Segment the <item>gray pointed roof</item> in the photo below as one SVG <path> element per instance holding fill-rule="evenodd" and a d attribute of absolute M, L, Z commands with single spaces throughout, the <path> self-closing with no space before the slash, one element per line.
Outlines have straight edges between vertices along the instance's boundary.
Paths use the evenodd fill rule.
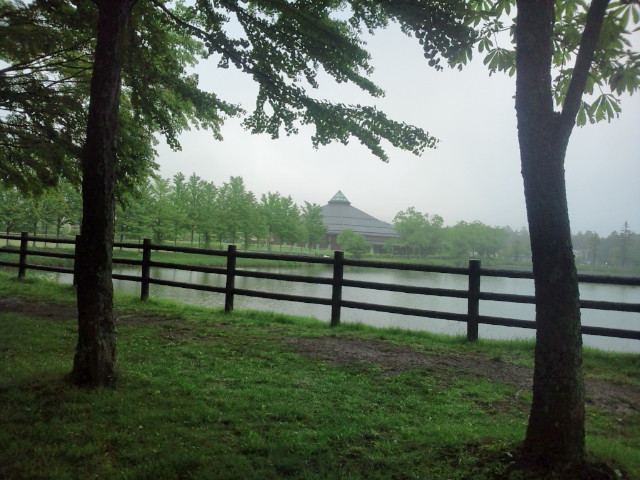
<path fill-rule="evenodd" d="M 398 237 L 391 224 L 381 221 L 366 213 L 352 206 L 350 202 L 342 192 L 338 191 L 332 198 L 327 205 L 322 207 L 323 223 L 327 228 L 329 234 L 337 234 L 344 230 L 352 230 L 357 233 L 367 236 L 388 237 Z"/>

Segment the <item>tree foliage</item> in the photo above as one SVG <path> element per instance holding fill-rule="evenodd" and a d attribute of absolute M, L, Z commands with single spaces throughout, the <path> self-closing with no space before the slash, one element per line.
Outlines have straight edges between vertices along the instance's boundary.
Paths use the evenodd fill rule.
<path fill-rule="evenodd" d="M 1 0 L 0 7 L 0 59 L 5 65 L 0 70 L 0 136 L 3 140 L 0 152 L 0 182 L 36 193 L 64 178 L 76 184 L 80 181 L 79 158 L 85 136 L 90 77 L 95 45 L 97 13 L 94 3 L 88 0 L 56 1 L 37 0 L 29 3 L 7 0 Z M 169 22 L 164 14 L 147 2 L 138 2 L 131 32 L 128 38 L 123 70 L 118 123 L 117 180 L 121 191 L 145 179 L 154 167 L 156 134 L 161 134 L 172 148 L 179 149 L 178 135 L 191 125 L 209 129 L 219 138 L 219 128 L 225 118 L 239 114 L 241 108 L 219 100 L 215 95 L 198 89 L 198 76 L 188 72 L 202 53 L 202 46 Z"/>
<path fill-rule="evenodd" d="M 81 32 L 79 25 L 88 20 L 86 9 L 77 9 L 70 5 L 56 5 L 39 2 L 27 4 L 3 0 L 0 5 L 0 59 L 4 64 L 0 70 L 0 136 L 2 144 L 0 151 L 0 180 L 7 184 L 15 185 L 24 190 L 41 190 L 41 186 L 54 185 L 61 176 L 79 182 L 79 167 L 77 160 L 81 146 L 86 119 L 84 111 L 91 65 L 92 39 Z"/>
<path fill-rule="evenodd" d="M 301 209 L 301 213 L 300 217 L 302 230 L 302 239 L 310 248 L 314 245 L 316 245 L 323 241 L 328 230 L 327 228 L 323 223 L 323 218 L 321 208 L 321 206 L 316 204 L 305 201 Z"/>
<path fill-rule="evenodd" d="M 0 228 L 8 234 L 23 231 L 29 231 L 33 233 L 43 233 L 60 237 L 64 228 L 68 229 L 79 224 L 80 202 L 80 194 L 75 186 L 67 182 L 62 182 L 56 186 L 47 188 L 40 197 L 26 195 L 15 187 L 0 187 Z"/>
<path fill-rule="evenodd" d="M 233 2 L 215 2 L 215 7 L 205 0 L 199 0 L 192 6 L 171 11 L 157 1 L 152 2 L 200 41 L 207 55 L 216 57 L 221 68 L 234 67 L 250 75 L 257 83 L 259 88 L 254 111 L 245 118 L 244 125 L 253 133 L 268 133 L 272 138 L 297 133 L 299 125 L 314 125 L 315 131 L 312 140 L 314 147 L 336 141 L 346 143 L 352 136 L 383 160 L 389 159 L 381 144 L 383 139 L 395 146 L 420 154 L 425 147 L 435 147 L 435 139 L 416 128 L 403 123 L 389 120 L 382 112 L 371 106 L 336 104 L 313 95 L 311 91 L 318 87 L 318 73 L 323 70 L 340 83 L 349 81 L 375 97 L 383 93 L 368 77 L 372 70 L 369 64 L 369 56 L 358 36 L 362 27 L 372 28 L 382 26 L 386 21 L 376 2 L 342 2 L 333 0 L 289 2 L 256 1 L 248 8 Z M 448 10 L 440 8 L 442 14 L 431 27 L 430 32 L 440 32 L 454 24 L 468 33 L 469 29 L 456 23 Z M 447 46 L 458 41 L 453 34 L 441 38 L 438 44 Z M 340 15 L 335 15 L 336 9 L 343 9 Z"/>
<path fill-rule="evenodd" d="M 279 192 L 274 193 L 270 192 L 262 195 L 259 207 L 261 215 L 267 230 L 267 245 L 270 250 L 274 235 L 279 238 L 281 243 L 284 241 L 295 242 L 301 238 L 302 234 L 299 209 L 290 196 L 286 197 L 281 196 Z"/>
<path fill-rule="evenodd" d="M 347 143 L 352 136 L 383 160 L 389 159 L 382 146 L 383 140 L 418 154 L 435 144 L 435 139 L 416 127 L 391 120 L 373 106 L 336 104 L 312 94 L 322 70 L 339 82 L 351 82 L 375 97 L 384 94 L 370 79 L 369 55 L 359 39 L 360 27 L 380 25 L 384 16 L 360 4 L 350 16 L 333 14 L 349 2 L 324 1 L 314 2 L 254 2 L 250 7 L 230 2 L 198 2 L 170 6 L 161 1 L 138 1 L 132 14 L 123 67 L 119 115 L 117 177 L 121 190 L 144 180 L 154 167 L 156 135 L 160 134 L 173 149 L 180 149 L 179 133 L 193 126 L 208 129 L 220 140 L 220 127 L 226 118 L 245 113 L 242 108 L 200 88 L 198 76 L 189 70 L 202 58 L 215 57 L 220 68 L 236 68 L 251 76 L 259 86 L 254 110 L 245 116 L 244 126 L 254 133 L 268 133 L 272 138 L 297 133 L 299 125 L 314 125 L 316 130 L 311 142 L 317 147 L 335 141 Z M 80 179 L 79 155 L 84 141 L 90 78 L 96 35 L 97 8 L 91 0 L 37 0 L 26 4 L 15 0 L 0 0 L 0 8 L 0 92 L 0 182 L 36 193 L 64 178 L 78 184 Z M 452 18 L 443 11 L 437 25 L 444 29 Z M 454 41 L 452 36 L 444 37 L 437 44 Z"/>
<path fill-rule="evenodd" d="M 455 256 L 459 257 L 464 256 L 484 258 L 494 257 L 507 246 L 508 232 L 505 228 L 496 228 L 485 225 L 477 221 L 469 223 L 462 221 L 448 229 L 448 244 Z"/>
<path fill-rule="evenodd" d="M 371 248 L 367 243 L 364 236 L 349 229 L 344 229 L 338 235 L 336 241 L 345 252 L 357 259 L 361 258 L 364 254 L 369 252 Z"/>
<path fill-rule="evenodd" d="M 613 1 L 609 3 L 595 47 L 594 58 L 588 71 L 584 89 L 580 91 L 571 86 L 576 66 L 575 62 L 584 39 L 583 30 L 587 20 L 589 2 L 553 1 L 554 17 L 552 36 L 552 51 L 551 61 L 552 75 L 551 92 L 556 108 L 562 109 L 568 96 L 570 100 L 579 96 L 576 124 L 580 126 L 605 120 L 609 122 L 620 115 L 620 95 L 636 93 L 640 85 L 640 54 L 632 42 L 632 35 L 640 25 L 640 7 L 636 1 Z M 496 1 L 478 0 L 469 2 L 470 9 L 466 16 L 466 23 L 476 28 L 475 46 L 480 54 L 484 55 L 484 62 L 490 73 L 505 72 L 511 76 L 516 73 L 516 61 L 515 22 L 516 0 L 502 0 Z M 473 48 L 468 48 L 464 55 L 450 59 L 451 66 L 462 66 L 470 60 L 473 54 Z"/>
<path fill-rule="evenodd" d="M 3 188 L 0 184 L 0 221 L 2 221 L 4 229 L 7 235 L 18 230 L 24 222 L 26 214 L 26 204 L 24 196 L 15 187 L 7 188 Z"/>
<path fill-rule="evenodd" d="M 231 177 L 218 187 L 211 182 L 205 181 L 193 173 L 188 179 L 180 172 L 174 176 L 173 180 L 156 177 L 133 192 L 117 211 L 117 231 L 123 237 L 136 238 L 151 237 L 158 243 L 169 240 L 174 242 L 188 236 L 193 244 L 196 235 L 208 247 L 214 237 L 221 243 L 243 243 L 246 249 L 253 243 L 265 239 L 269 248 L 274 237 L 280 242 L 294 243 L 305 240 L 306 227 L 312 230 L 316 242 L 320 241 L 318 231 L 325 232 L 318 206 L 311 206 L 308 216 L 301 217 L 297 206 L 290 197 L 282 196 L 279 192 L 264 194 L 258 203 L 255 194 L 247 189 L 242 177 Z"/>
<path fill-rule="evenodd" d="M 219 234 L 229 239 L 230 243 L 235 243 L 241 238 L 247 239 L 251 237 L 253 232 L 256 227 L 255 209 L 256 201 L 254 194 L 247 190 L 242 177 L 231 177 L 228 182 L 224 183 L 218 192 L 217 213 L 221 220 L 223 227 L 219 230 Z"/>
<path fill-rule="evenodd" d="M 399 239 L 395 244 L 410 251 L 414 254 L 427 255 L 433 254 L 441 250 L 442 240 L 441 230 L 444 222 L 441 216 L 433 215 L 430 219 L 428 214 L 424 214 L 415 210 L 414 207 L 409 207 L 407 210 L 398 212 L 395 217 L 393 223 L 395 231 L 399 234 Z"/>

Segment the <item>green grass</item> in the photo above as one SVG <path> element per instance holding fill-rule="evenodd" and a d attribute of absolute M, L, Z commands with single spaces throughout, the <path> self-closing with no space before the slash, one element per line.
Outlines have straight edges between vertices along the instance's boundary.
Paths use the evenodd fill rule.
<path fill-rule="evenodd" d="M 30 314 L 0 313 L 0 477 L 11 479 L 52 478 L 166 479 L 181 478 L 222 479 L 411 479 L 452 479 L 489 478 L 501 465 L 493 459 L 523 438 L 531 396 L 513 386 L 476 377 L 419 367 L 391 373 L 379 364 L 361 362 L 341 364 L 302 355 L 284 340 L 291 338 L 340 338 L 382 340 L 426 353 L 447 356 L 473 355 L 481 358 L 526 365 L 532 362 L 532 342 L 483 341 L 472 345 L 461 339 L 424 333 L 346 325 L 335 329 L 314 320 L 253 312 L 232 313 L 157 300 L 142 303 L 133 297 L 117 295 L 118 388 L 87 391 L 68 386 L 62 379 L 71 367 L 76 337 L 75 321 Z M 629 473 L 640 471 L 640 413 L 615 413 L 587 404 L 588 447 L 601 458 L 618 463 Z M 36 280 L 18 281 L 0 273 L 0 296 L 64 303 L 73 302 L 73 288 Z M 638 356 L 585 351 L 586 374 L 638 384 Z"/>

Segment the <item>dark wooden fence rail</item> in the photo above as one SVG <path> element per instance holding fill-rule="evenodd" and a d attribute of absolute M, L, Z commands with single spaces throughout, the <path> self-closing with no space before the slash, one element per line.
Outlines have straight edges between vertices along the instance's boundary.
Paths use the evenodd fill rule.
<path fill-rule="evenodd" d="M 114 243 L 115 248 L 135 249 L 142 252 L 142 260 L 113 258 L 113 263 L 117 265 L 141 266 L 141 275 L 113 274 L 113 278 L 141 283 L 141 299 L 148 299 L 151 284 L 213 292 L 225 295 L 224 309 L 230 313 L 234 307 L 234 297 L 238 295 L 288 301 L 326 305 L 331 307 L 331 326 L 340 325 L 342 308 L 350 308 L 457 321 L 467 323 L 467 338 L 472 341 L 478 339 L 478 324 L 536 329 L 535 321 L 479 315 L 480 301 L 490 301 L 535 304 L 535 296 L 481 292 L 481 277 L 491 277 L 533 279 L 533 272 L 481 268 L 480 260 L 470 260 L 468 267 L 464 268 L 389 262 L 352 260 L 345 258 L 343 252 L 337 251 L 333 258 L 239 251 L 231 244 L 227 251 L 151 244 L 149 238 L 140 243 Z M 344 300 L 342 296 L 344 287 L 400 292 L 426 296 L 438 296 L 467 299 L 467 314 L 454 313 Z M 354 267 L 462 275 L 468 277 L 468 290 L 462 290 L 421 287 L 344 279 L 344 267 Z M 28 257 L 39 256 L 74 260 L 75 255 L 29 249 L 28 242 L 67 244 L 76 244 L 78 240 L 37 237 L 32 237 L 23 232 L 20 236 L 0 235 L 0 239 L 19 241 L 20 247 L 0 247 L 0 252 L 18 254 L 18 262 L 0 261 L 0 265 L 18 268 L 18 278 L 24 278 L 27 269 L 74 274 L 73 268 L 47 266 L 27 263 Z M 331 298 L 305 296 L 235 288 L 235 277 L 247 277 L 291 282 L 331 285 Z M 237 259 L 251 259 L 330 265 L 334 268 L 332 278 L 250 271 L 237 268 Z M 151 277 L 150 268 L 155 267 L 224 275 L 226 279 L 225 287 L 163 280 Z M 163 251 L 226 257 L 226 267 L 211 267 L 152 261 L 152 251 Z M 581 300 L 581 308 L 640 313 L 640 303 L 625 303 L 589 300 Z M 640 287 L 640 278 L 596 275 L 579 275 L 579 282 Z M 583 334 L 597 335 L 640 340 L 640 330 L 629 330 L 589 326 L 582 326 Z"/>

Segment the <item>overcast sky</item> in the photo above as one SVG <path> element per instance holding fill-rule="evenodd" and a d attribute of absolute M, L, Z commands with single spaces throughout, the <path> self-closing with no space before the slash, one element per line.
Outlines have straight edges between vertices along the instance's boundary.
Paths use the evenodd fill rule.
<path fill-rule="evenodd" d="M 392 118 L 419 126 L 441 140 L 436 150 L 427 150 L 420 158 L 387 145 L 390 163 L 382 163 L 354 139 L 348 146 L 334 144 L 314 150 L 310 143 L 313 128 L 301 129 L 299 135 L 272 140 L 266 135 L 252 135 L 240 128 L 240 120 L 232 119 L 222 129 L 224 141 L 216 141 L 207 131 L 192 131 L 181 135 L 182 151 L 173 153 L 163 142 L 158 146 L 160 173 L 165 178 L 181 172 L 188 176 L 194 173 L 219 186 L 231 176 L 242 176 L 249 190 L 259 198 L 261 194 L 276 191 L 292 197 L 298 205 L 306 201 L 323 205 L 340 189 L 356 208 L 391 223 L 396 213 L 412 206 L 421 212 L 443 216 L 446 225 L 475 220 L 494 226 L 527 227 L 518 149 L 514 103 L 515 78 L 502 74 L 490 76 L 480 60 L 460 72 L 456 70 L 436 71 L 428 67 L 419 44 L 392 27 L 368 39 L 368 46 L 375 71 L 371 78 L 387 92 L 383 99 L 371 99 L 353 87 L 336 86 L 326 81 L 318 96 L 342 102 L 375 104 Z M 570 216 L 573 232 L 592 230 L 605 237 L 628 221 L 631 230 L 640 233 L 640 94 L 623 99 L 621 117 L 614 121 L 574 129 L 567 154 L 566 171 Z M 241 104 L 250 111 L 257 89 L 248 76 L 229 70 L 216 69 L 212 60 L 198 66 L 202 88 L 212 91 L 225 100 Z"/>

